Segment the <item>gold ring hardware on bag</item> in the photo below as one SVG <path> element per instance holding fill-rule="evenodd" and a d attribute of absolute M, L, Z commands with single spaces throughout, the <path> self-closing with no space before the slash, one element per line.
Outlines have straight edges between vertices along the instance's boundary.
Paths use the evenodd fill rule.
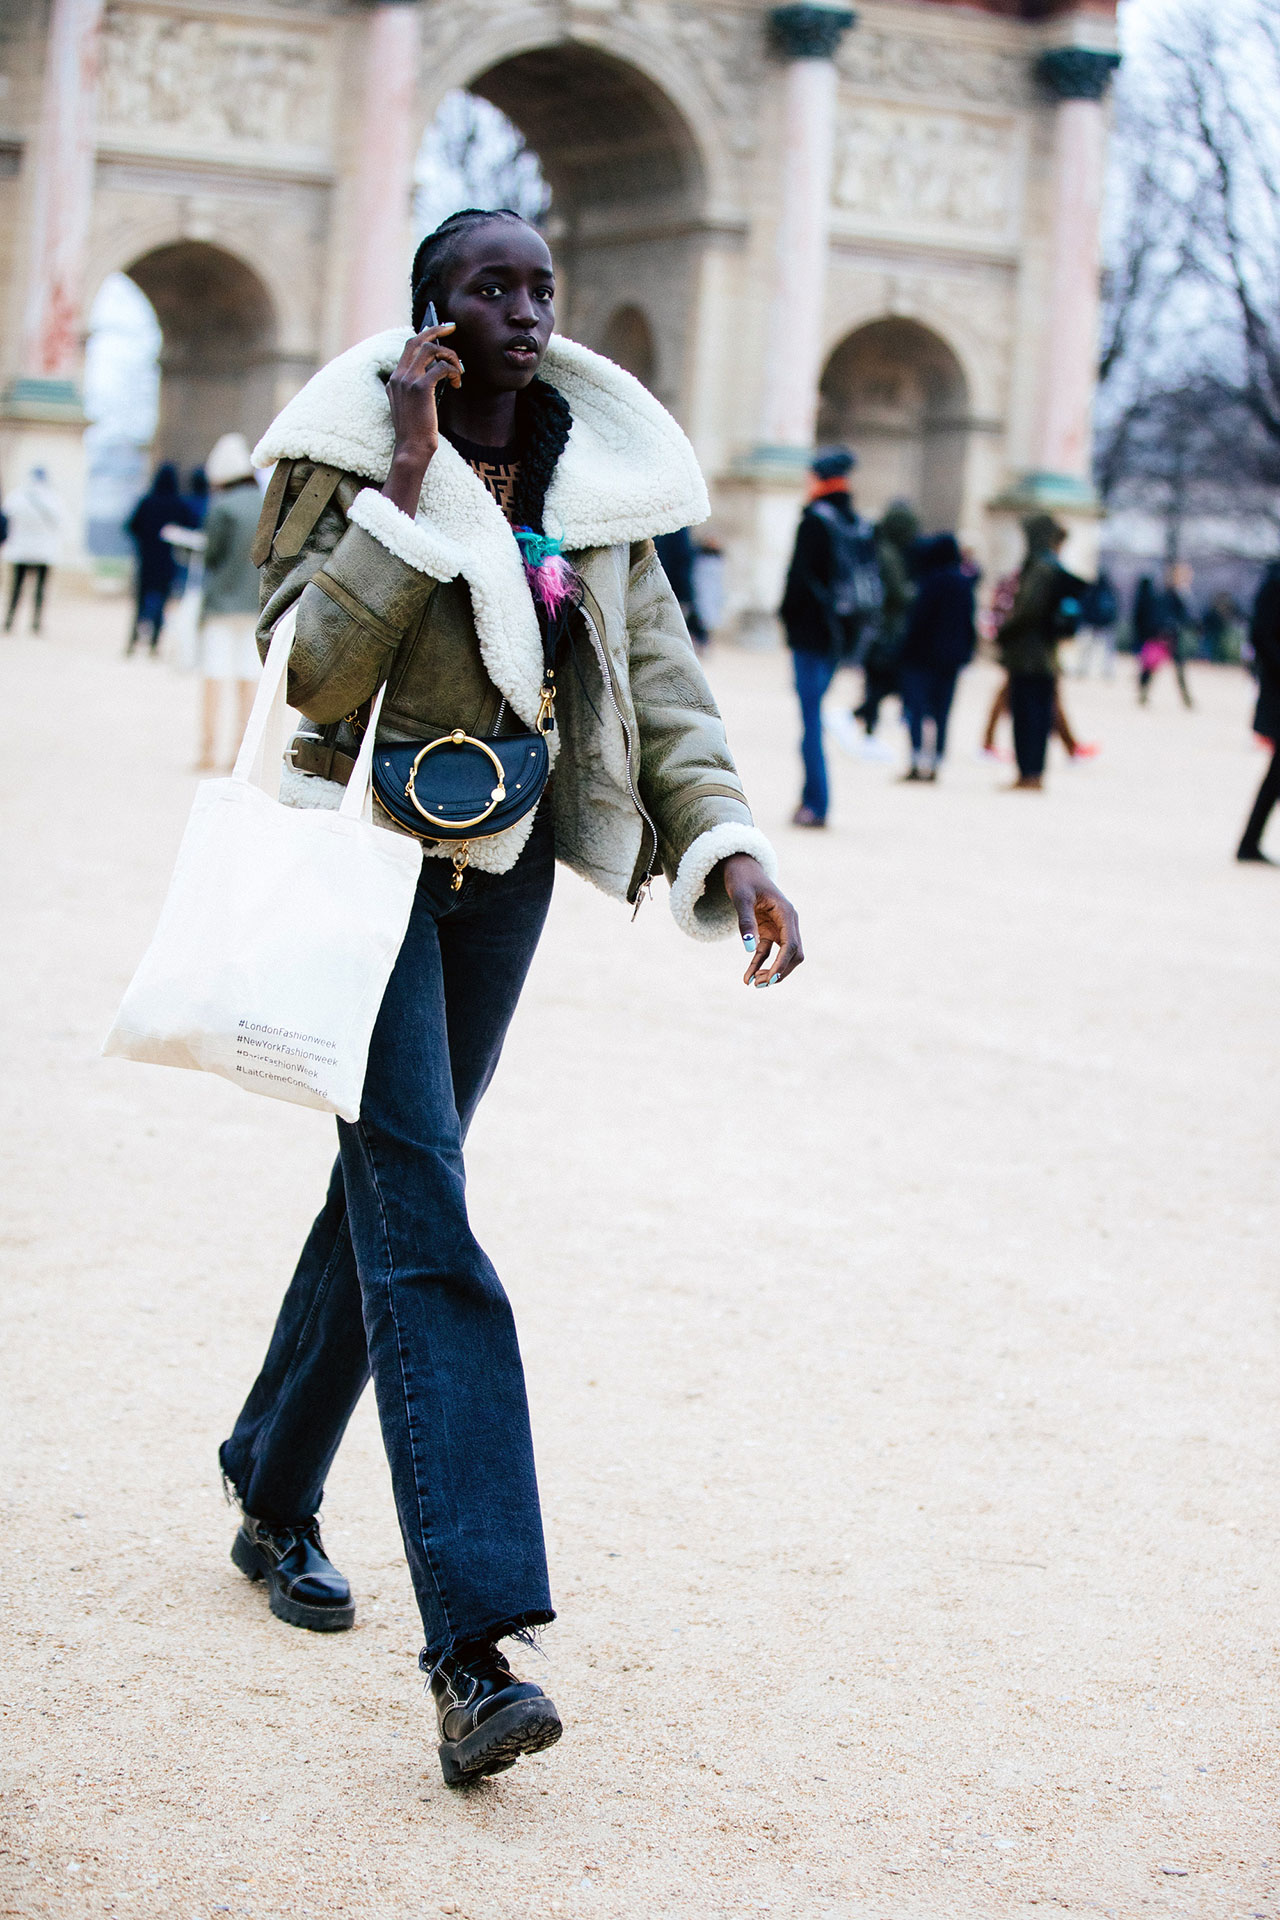
<path fill-rule="evenodd" d="M 484 823 L 506 797 L 505 776 L 501 761 L 488 744 L 458 729 L 424 746 L 414 759 L 405 788 L 405 795 L 419 814 L 432 825 L 453 829 L 474 827 Z M 489 803 L 479 815 L 467 820 L 449 820 L 431 813 L 417 798 L 415 787 L 416 776 L 422 763 L 430 753 L 445 745 L 468 746 L 484 754 L 491 762 L 497 775 L 497 784 L 491 793 Z"/>

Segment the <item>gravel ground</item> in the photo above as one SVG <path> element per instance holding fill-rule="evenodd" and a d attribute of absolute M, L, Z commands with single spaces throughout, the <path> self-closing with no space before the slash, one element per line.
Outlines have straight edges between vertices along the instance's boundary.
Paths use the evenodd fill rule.
<path fill-rule="evenodd" d="M 46 641 L 4 640 L 5 1279 L 3 1905 L 5 1915 L 514 1920 L 835 1915 L 861 1920 L 1074 1914 L 1262 1917 L 1280 1914 L 1275 1633 L 1276 1003 L 1280 875 L 1229 859 L 1259 770 L 1243 675 L 1200 669 L 1190 716 L 1164 680 L 1139 714 L 1128 678 L 1069 686 L 1078 723 L 1105 748 L 1089 765 L 1054 764 L 1046 796 L 1004 794 L 1005 771 L 972 755 L 991 670 L 966 677 L 944 783 L 898 787 L 889 767 L 842 761 L 832 830 L 792 831 L 795 722 L 783 658 L 720 653 L 711 665 L 750 784 L 804 915 L 810 962 L 782 995 L 743 993 L 736 950 L 687 943 L 659 904 L 637 920 L 565 875 L 506 1060 L 472 1137 L 471 1205 L 522 1323 L 559 1619 L 533 1665 L 567 1722 L 559 1747 L 466 1795 L 443 1789 L 414 1656 L 420 1643 L 370 1400 L 358 1412 L 326 1501 L 327 1540 L 360 1602 L 355 1632 L 322 1638 L 281 1626 L 234 1569 L 214 1456 L 255 1368 L 333 1151 L 331 1123 L 202 1077 L 99 1060 L 96 1048 L 154 922 L 190 798 L 195 689 L 158 664 L 119 659 L 120 604 L 59 604 Z"/>

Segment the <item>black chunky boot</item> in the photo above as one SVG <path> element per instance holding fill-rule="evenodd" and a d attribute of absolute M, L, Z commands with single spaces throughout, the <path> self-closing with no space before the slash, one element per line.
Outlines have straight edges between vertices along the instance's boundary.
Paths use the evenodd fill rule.
<path fill-rule="evenodd" d="M 290 1624 L 316 1631 L 340 1631 L 353 1626 L 355 1614 L 349 1583 L 325 1555 L 315 1515 L 302 1526 L 273 1528 L 245 1513 L 231 1551 L 232 1562 L 252 1581 L 266 1580 L 271 1613 Z"/>
<path fill-rule="evenodd" d="M 524 1754 L 541 1751 L 558 1741 L 563 1727 L 553 1703 L 535 1683 L 518 1681 L 505 1658 L 492 1643 L 458 1648 L 430 1672 L 425 1650 L 418 1664 L 430 1673 L 429 1683 L 436 1707 L 440 1737 L 439 1754 L 445 1785 L 457 1786 L 509 1769 Z"/>

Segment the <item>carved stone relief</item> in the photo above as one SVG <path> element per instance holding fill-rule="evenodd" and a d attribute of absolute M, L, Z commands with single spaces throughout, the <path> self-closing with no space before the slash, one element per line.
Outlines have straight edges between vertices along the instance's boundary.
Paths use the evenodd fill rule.
<path fill-rule="evenodd" d="M 1007 244 L 1017 237 L 1021 195 L 1021 172 L 1017 130 L 1012 120 L 859 101 L 841 111 L 833 198 L 839 211 L 854 218 L 859 229 L 877 234 L 927 234 Z"/>
<path fill-rule="evenodd" d="M 739 153 L 753 152 L 758 144 L 759 92 L 767 76 L 766 45 L 759 18 L 739 11 L 687 4 L 680 0 L 668 8 L 667 32 L 692 60 L 704 88 L 728 120 L 730 145 Z"/>
<path fill-rule="evenodd" d="M 1033 105 L 1036 94 L 1031 68 L 1025 53 L 954 44 L 942 38 L 927 38 L 915 33 L 862 26 L 846 36 L 837 58 L 842 78 L 867 90 L 1015 106 Z"/>
<path fill-rule="evenodd" d="M 104 136 L 184 148 L 247 149 L 259 157 L 263 149 L 287 150 L 323 161 L 331 147 L 332 89 L 328 39 L 314 29 L 306 31 L 129 9 L 109 12 L 104 22 L 100 111 Z"/>

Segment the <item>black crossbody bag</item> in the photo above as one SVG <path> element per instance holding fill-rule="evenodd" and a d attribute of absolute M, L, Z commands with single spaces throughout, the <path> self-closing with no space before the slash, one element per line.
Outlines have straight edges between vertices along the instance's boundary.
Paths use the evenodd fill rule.
<path fill-rule="evenodd" d="M 548 736 L 554 724 L 555 676 L 549 660 L 544 668 L 540 708 L 532 734 L 472 736 L 459 728 L 432 741 L 397 743 L 377 748 L 373 762 L 373 788 L 381 808 L 400 826 L 426 841 L 454 843 L 452 889 L 461 889 L 471 839 L 490 837 L 515 825 L 537 805 L 547 787 L 550 771 Z"/>

